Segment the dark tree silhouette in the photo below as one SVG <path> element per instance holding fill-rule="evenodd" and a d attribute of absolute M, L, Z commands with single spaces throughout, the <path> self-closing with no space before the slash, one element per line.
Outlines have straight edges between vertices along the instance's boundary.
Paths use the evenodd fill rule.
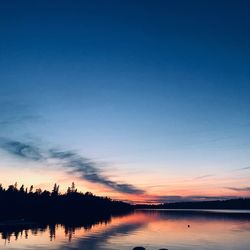
<path fill-rule="evenodd" d="M 22 184 L 19 190 L 16 182 L 14 185 L 10 185 L 6 191 L 0 184 L 0 219 L 19 219 L 23 218 L 28 219 L 38 219 L 44 221 L 56 220 L 71 221 L 82 219 L 86 221 L 89 220 L 106 218 L 114 214 L 121 213 L 129 211 L 133 209 L 131 205 L 123 202 L 111 200 L 110 198 L 104 197 L 99 197 L 94 195 L 90 192 L 82 193 L 77 191 L 74 181 L 65 194 L 60 194 L 59 190 L 59 186 L 55 183 L 51 192 L 37 188 L 34 193 L 32 184 L 28 193 L 26 188 Z"/>
<path fill-rule="evenodd" d="M 51 195 L 54 196 L 58 196 L 59 194 L 59 184 L 58 186 L 55 182 Z"/>
<path fill-rule="evenodd" d="M 29 193 L 32 193 L 33 189 L 33 185 L 31 185 L 29 191 Z"/>
<path fill-rule="evenodd" d="M 22 185 L 19 190 L 19 192 L 24 193 L 24 185 Z"/>

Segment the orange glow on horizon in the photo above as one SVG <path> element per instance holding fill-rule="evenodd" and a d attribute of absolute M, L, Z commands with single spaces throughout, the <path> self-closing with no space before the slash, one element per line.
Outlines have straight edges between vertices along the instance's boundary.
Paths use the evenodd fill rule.
<path fill-rule="evenodd" d="M 60 192 L 64 193 L 71 184 L 73 182 L 75 182 L 77 190 L 84 193 L 89 191 L 96 195 L 103 196 L 107 196 L 113 199 L 127 201 L 133 203 L 154 203 L 156 204 L 175 200 L 177 201 L 183 198 L 189 199 L 197 197 L 198 200 L 202 200 L 204 196 L 204 200 L 215 197 L 250 197 L 250 192 L 242 190 L 241 192 L 229 188 L 232 187 L 242 187 L 242 183 L 250 182 L 250 178 L 243 176 L 210 177 L 202 179 L 195 179 L 194 177 L 180 176 L 171 176 L 168 178 L 155 174 L 151 176 L 145 173 L 140 175 L 139 180 L 137 176 L 125 176 L 121 179 L 113 179 L 121 183 L 131 183 L 136 187 L 146 191 L 144 194 L 130 194 L 120 193 L 116 191 L 97 183 L 92 183 L 59 169 L 46 168 L 43 166 L 36 166 L 36 169 L 31 172 L 29 168 L 5 168 L 0 166 L 3 173 L 0 182 L 6 189 L 10 185 L 16 182 L 19 187 L 23 184 L 29 189 L 30 185 L 34 185 L 34 190 L 38 188 L 51 191 L 55 182 L 60 185 Z"/>

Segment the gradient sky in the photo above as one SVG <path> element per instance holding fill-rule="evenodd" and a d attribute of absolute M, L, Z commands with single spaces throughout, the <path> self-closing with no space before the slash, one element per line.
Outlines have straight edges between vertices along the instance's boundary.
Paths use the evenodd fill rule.
<path fill-rule="evenodd" d="M 0 183 L 6 186 L 15 182 L 51 189 L 54 182 L 60 183 L 62 192 L 74 180 L 79 190 L 89 190 L 97 194 L 135 201 L 167 201 L 189 199 L 212 199 L 220 197 L 250 196 L 250 6 L 249 1 L 180 1 L 142 1 L 137 0 L 119 1 L 68 1 L 25 1 L 2 0 L 0 4 L 0 72 Z M 52 155 L 51 151 L 62 152 L 64 156 Z"/>

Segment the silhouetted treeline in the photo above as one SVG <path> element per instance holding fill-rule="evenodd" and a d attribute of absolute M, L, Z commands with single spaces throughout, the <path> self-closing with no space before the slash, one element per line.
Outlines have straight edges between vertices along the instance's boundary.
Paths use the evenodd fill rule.
<path fill-rule="evenodd" d="M 171 203 L 167 203 L 159 205 L 146 205 L 148 204 L 140 205 L 136 205 L 135 208 L 144 209 L 195 209 L 241 209 L 243 210 L 250 209 L 250 199 L 244 198 L 240 198 L 238 199 L 222 200 L 210 201 L 182 202 Z"/>
<path fill-rule="evenodd" d="M 107 197 L 101 197 L 93 195 L 91 192 L 82 193 L 77 191 L 73 182 L 65 194 L 60 194 L 59 187 L 56 183 L 51 192 L 39 189 L 34 190 L 33 186 L 26 188 L 22 185 L 19 189 L 17 184 L 11 185 L 5 190 L 0 184 L 0 218 L 5 218 L 18 219 L 25 218 L 47 220 L 57 220 L 70 221 L 82 219 L 91 223 L 96 220 L 108 220 L 112 214 L 121 213 L 132 210 L 132 206 L 126 203 L 112 200 Z"/>

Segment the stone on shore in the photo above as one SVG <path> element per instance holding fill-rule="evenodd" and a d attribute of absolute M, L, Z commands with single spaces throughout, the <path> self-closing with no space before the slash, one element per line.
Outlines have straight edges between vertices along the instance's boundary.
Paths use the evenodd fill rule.
<path fill-rule="evenodd" d="M 143 247 L 134 247 L 133 250 L 147 250 Z M 162 249 L 158 249 L 161 250 L 169 250 L 165 248 L 160 248 Z"/>

